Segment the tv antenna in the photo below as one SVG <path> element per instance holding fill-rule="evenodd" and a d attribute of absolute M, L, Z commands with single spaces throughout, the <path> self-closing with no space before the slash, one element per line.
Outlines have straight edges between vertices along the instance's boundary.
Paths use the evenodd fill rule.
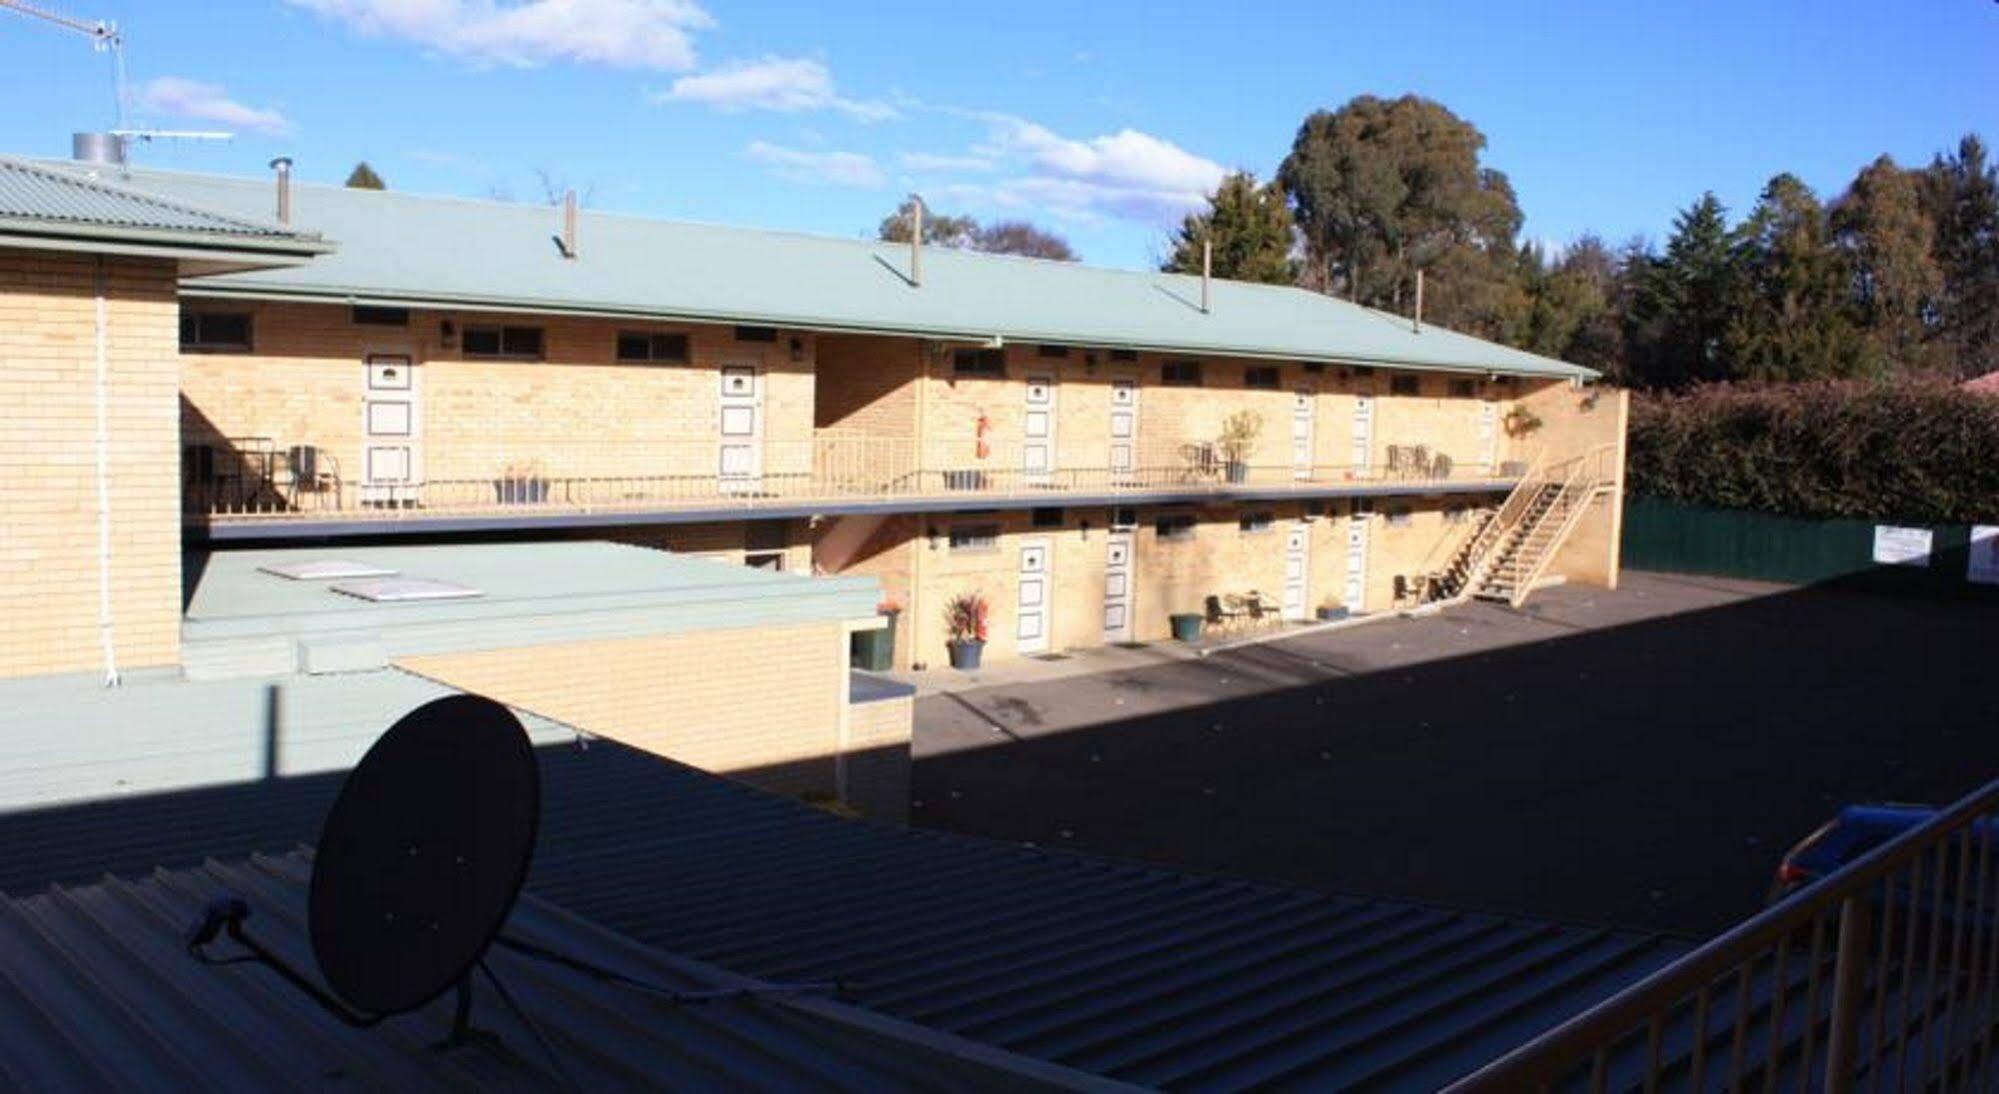
<path fill-rule="evenodd" d="M 115 22 L 104 20 L 88 21 L 74 18 L 19 0 L 0 0 L 0 8 L 28 17 L 89 38 L 94 52 L 110 54 L 112 60 L 115 125 L 108 131 L 116 143 L 121 160 L 126 143 L 132 140 L 147 142 L 162 139 L 187 140 L 230 140 L 234 135 L 226 131 L 133 128 L 129 123 L 130 99 L 124 55 L 124 36 Z"/>

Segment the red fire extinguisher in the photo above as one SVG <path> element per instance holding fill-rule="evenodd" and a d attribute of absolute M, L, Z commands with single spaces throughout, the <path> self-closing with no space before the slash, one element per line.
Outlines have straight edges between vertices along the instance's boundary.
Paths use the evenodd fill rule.
<path fill-rule="evenodd" d="M 976 456 L 980 459 L 988 458 L 990 454 L 990 444 L 987 437 L 990 427 L 990 421 L 985 413 L 981 412 L 976 421 L 975 433 L 976 441 Z"/>

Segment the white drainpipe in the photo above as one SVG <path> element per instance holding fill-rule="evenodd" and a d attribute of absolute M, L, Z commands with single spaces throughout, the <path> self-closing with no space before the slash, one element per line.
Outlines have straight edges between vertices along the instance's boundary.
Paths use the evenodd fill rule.
<path fill-rule="evenodd" d="M 95 444 L 95 465 L 98 529 L 98 584 L 99 600 L 98 623 L 104 666 L 104 685 L 110 688 L 121 683 L 116 657 L 112 604 L 108 397 L 108 334 L 107 275 L 104 258 L 98 257 L 95 262 L 94 284 Z"/>

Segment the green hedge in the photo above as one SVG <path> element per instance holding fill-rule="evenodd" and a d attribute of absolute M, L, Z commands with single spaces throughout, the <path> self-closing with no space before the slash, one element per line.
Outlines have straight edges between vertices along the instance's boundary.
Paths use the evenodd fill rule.
<path fill-rule="evenodd" d="M 1939 383 L 1820 382 L 1768 387 L 1713 385 L 1678 394 L 1640 396 L 1632 404 L 1627 472 L 1630 492 L 1689 504 L 1811 518 L 1844 517 L 1917 523 L 1988 523 L 1999 521 L 1999 398 Z"/>

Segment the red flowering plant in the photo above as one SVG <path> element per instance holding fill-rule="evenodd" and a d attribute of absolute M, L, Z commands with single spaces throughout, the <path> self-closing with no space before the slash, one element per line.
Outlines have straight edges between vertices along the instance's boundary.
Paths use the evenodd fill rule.
<path fill-rule="evenodd" d="M 989 606 L 985 598 L 975 593 L 966 593 L 953 598 L 946 606 L 946 619 L 951 641 L 959 643 L 983 642 L 987 641 Z"/>

